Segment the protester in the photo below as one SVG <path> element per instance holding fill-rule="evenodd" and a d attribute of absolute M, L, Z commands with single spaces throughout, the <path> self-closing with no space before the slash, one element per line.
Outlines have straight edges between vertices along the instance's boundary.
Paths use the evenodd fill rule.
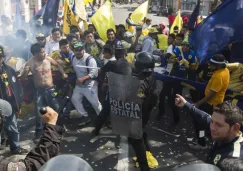
<path fill-rule="evenodd" d="M 61 73 L 63 78 L 66 79 L 67 77 L 62 67 L 54 60 L 48 56 L 47 57 L 44 48 L 40 44 L 36 43 L 31 46 L 31 51 L 33 55 L 33 56 L 25 65 L 24 70 L 22 74 L 22 78 L 26 77 L 30 71 L 33 75 L 33 78 L 36 90 L 35 108 L 36 120 L 36 125 L 35 136 L 34 140 L 36 143 L 39 142 L 39 139 L 43 132 L 43 124 L 40 118 L 40 114 L 39 111 L 41 107 L 45 106 L 50 105 L 53 109 L 58 110 L 59 106 L 59 103 L 57 98 L 58 94 L 54 85 L 52 76 L 51 65 L 52 65 L 56 66 Z"/>
<path fill-rule="evenodd" d="M 13 51 L 13 55 L 17 57 L 19 57 L 25 60 L 26 61 L 31 58 L 31 54 L 30 49 L 31 45 L 31 41 L 27 39 L 27 35 L 26 31 L 22 30 L 17 30 L 16 34 L 16 38 L 18 43 L 14 43 L 15 46 Z"/>
<path fill-rule="evenodd" d="M 78 42 L 78 40 L 74 34 L 70 34 L 68 35 L 67 36 L 67 41 L 68 39 L 70 49 L 73 51 L 73 44 L 77 42 Z"/>
<path fill-rule="evenodd" d="M 243 77 L 243 64 L 241 63 L 227 63 L 226 66 L 230 73 L 230 79 L 228 89 L 229 89 L 236 93 L 241 93 L 239 92 L 243 91 L 243 83 L 242 85 Z"/>
<path fill-rule="evenodd" d="M 176 47 L 172 52 L 172 48 L 170 54 L 173 54 L 170 57 L 171 62 L 169 63 L 173 64 L 170 67 L 169 71 L 170 75 L 178 77 L 183 79 L 187 79 L 188 77 L 188 72 L 191 70 L 195 70 L 196 64 L 196 57 L 193 51 L 189 49 L 189 43 L 187 42 L 183 42 L 181 47 Z M 159 119 L 164 115 L 165 111 L 164 100 L 165 96 L 171 96 L 171 100 L 175 98 L 176 94 L 181 94 L 183 89 L 182 85 L 176 83 L 176 79 L 166 83 L 166 85 L 165 89 L 161 92 L 160 97 L 159 114 L 158 112 L 157 118 Z M 174 123 L 176 124 L 180 121 L 179 113 L 178 109 L 174 106 L 173 102 L 171 105 L 174 118 Z M 177 58 L 175 60 L 171 57 L 173 56 Z M 171 92 L 172 90 L 172 94 L 170 94 Z"/>
<path fill-rule="evenodd" d="M 207 132 L 211 137 L 214 142 L 213 146 L 209 153 L 205 162 L 219 166 L 222 161 L 228 157 L 243 158 L 242 148 L 243 150 L 242 145 L 243 139 L 241 131 L 240 133 L 240 128 L 242 121 L 242 113 L 240 109 L 235 105 L 228 101 L 219 104 L 214 107 L 212 116 L 198 109 L 193 105 L 186 101 L 181 95 L 177 94 L 175 100 L 176 106 L 189 110 L 190 114 L 191 114 L 193 119 L 202 127 L 207 130 Z"/>
<path fill-rule="evenodd" d="M 103 56 L 102 52 L 103 46 L 106 44 L 100 39 L 95 39 L 93 33 L 88 31 L 86 31 L 85 30 L 84 35 L 86 42 L 84 45 L 85 49 L 85 52 L 89 54 L 95 58 L 97 63 L 97 66 L 100 67 L 103 65 Z"/>
<path fill-rule="evenodd" d="M 127 35 L 128 35 L 126 31 L 125 26 L 123 24 L 119 24 L 117 27 L 116 37 L 120 40 L 124 40 L 125 36 L 125 32 L 126 34 Z M 130 31 L 129 33 L 131 34 Z"/>
<path fill-rule="evenodd" d="M 168 49 L 170 46 L 174 46 L 175 48 L 175 44 L 176 36 L 173 34 L 169 34 L 168 39 Z M 174 49 L 174 48 L 173 47 L 173 49 Z"/>
<path fill-rule="evenodd" d="M 45 48 L 45 52 L 49 55 L 56 50 L 60 49 L 59 48 L 59 42 L 61 38 L 61 32 L 59 28 L 53 28 L 51 34 L 52 32 L 52 39 L 46 43 Z"/>
<path fill-rule="evenodd" d="M 130 32 L 130 33 L 134 33 L 135 29 L 133 28 L 138 25 L 134 23 L 131 17 L 132 13 L 129 13 L 128 18 L 126 20 L 126 30 Z"/>
<path fill-rule="evenodd" d="M 97 32 L 94 25 L 93 24 L 89 24 L 88 27 L 88 31 L 92 33 L 93 33 L 95 39 L 100 39 L 100 37 Z"/>
<path fill-rule="evenodd" d="M 71 50 L 69 46 L 69 41 L 68 43 L 67 39 L 62 39 L 59 41 L 59 45 L 60 49 L 53 52 L 53 53 L 49 56 L 53 59 L 63 68 L 65 73 L 67 74 L 74 73 L 73 69 L 70 62 L 72 59 L 74 55 L 74 54 Z M 54 67 L 54 71 L 55 70 L 58 68 Z"/>
<path fill-rule="evenodd" d="M 175 19 L 175 15 L 176 14 L 172 13 L 168 16 L 169 23 L 169 27 L 170 29 L 173 24 Z"/>
<path fill-rule="evenodd" d="M 39 32 L 36 36 L 37 43 L 38 43 L 44 47 L 45 47 L 46 43 L 46 38 L 44 34 L 40 33 Z"/>
<path fill-rule="evenodd" d="M 4 129 L 9 142 L 10 148 L 12 154 L 24 154 L 28 152 L 28 150 L 21 148 L 19 144 L 19 132 L 17 124 L 17 117 L 20 110 L 21 102 L 22 104 L 23 91 L 22 87 L 17 77 L 17 75 L 15 71 L 10 67 L 4 63 L 4 59 L 5 55 L 4 50 L 2 46 L 0 46 L 0 81 L 1 81 L 0 85 L 1 89 L 0 98 L 5 100 L 9 102 L 12 106 L 12 114 L 6 118 L 5 124 L 4 125 Z M 0 135 L 0 142 L 1 140 L 1 133 Z"/>
<path fill-rule="evenodd" d="M 152 54 L 155 49 L 154 47 L 155 45 L 154 41 L 157 39 L 158 30 L 154 27 L 152 27 L 149 29 L 149 33 L 148 36 L 144 37 L 143 42 L 142 48 L 142 52 L 147 52 Z"/>
<path fill-rule="evenodd" d="M 152 26 L 152 20 L 148 18 L 147 17 L 145 24 L 143 24 L 142 29 L 143 30 L 150 29 Z"/>
<path fill-rule="evenodd" d="M 74 44 L 74 53 L 75 55 L 72 61 L 72 65 L 75 71 L 77 76 L 76 85 L 73 92 L 72 98 L 72 102 L 76 109 L 80 115 L 80 125 L 82 126 L 90 122 L 91 120 L 83 106 L 82 101 L 84 97 L 90 102 L 95 111 L 98 116 L 102 108 L 98 98 L 98 92 L 97 83 L 96 79 L 98 75 L 98 71 L 97 64 L 94 58 L 85 52 L 84 48 L 84 44 L 80 42 Z M 87 67 L 92 67 L 90 68 L 85 68 Z"/>
<path fill-rule="evenodd" d="M 107 32 L 107 36 L 108 40 L 106 41 L 106 45 L 108 45 L 113 49 L 113 53 L 115 53 L 115 49 L 123 47 L 122 46 L 122 45 L 121 41 L 117 39 L 115 35 L 116 35 L 114 30 L 112 29 L 108 29 Z"/>
<path fill-rule="evenodd" d="M 135 39 L 133 42 L 132 48 L 133 48 L 135 53 L 141 52 L 142 50 L 144 36 L 142 34 L 142 28 L 141 26 L 137 26 L 136 28 L 136 32 Z"/>
<path fill-rule="evenodd" d="M 175 42 L 176 46 L 181 46 L 184 39 L 184 34 L 179 33 L 179 34 L 176 35 L 176 37 Z"/>
<path fill-rule="evenodd" d="M 229 84 L 229 82 L 230 76 L 229 71 L 226 67 L 224 56 L 220 55 L 214 55 L 210 60 L 210 62 L 209 69 L 214 73 L 209 81 L 205 90 L 205 97 L 196 103 L 195 102 L 195 106 L 208 113 L 211 114 L 213 113 L 213 107 L 223 102 L 227 88 Z M 201 137 L 199 134 L 203 129 L 197 124 L 195 124 L 196 134 L 197 134 L 198 142 L 199 143 L 194 146 L 190 146 L 193 148 L 197 149 L 202 147 L 206 147 L 206 142 L 205 137 Z"/>

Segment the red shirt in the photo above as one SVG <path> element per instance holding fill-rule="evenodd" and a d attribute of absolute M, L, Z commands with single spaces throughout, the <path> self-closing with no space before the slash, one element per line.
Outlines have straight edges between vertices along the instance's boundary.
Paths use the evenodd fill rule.
<path fill-rule="evenodd" d="M 170 15 L 168 16 L 169 24 L 170 25 L 172 25 L 175 19 L 175 16 L 174 15 Z"/>
<path fill-rule="evenodd" d="M 188 23 L 189 21 L 188 17 L 186 16 L 184 16 L 182 17 L 183 23 Z"/>

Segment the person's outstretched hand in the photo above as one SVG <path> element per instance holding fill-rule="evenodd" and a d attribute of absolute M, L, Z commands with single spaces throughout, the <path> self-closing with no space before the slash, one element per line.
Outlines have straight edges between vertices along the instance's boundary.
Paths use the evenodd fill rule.
<path fill-rule="evenodd" d="M 176 106 L 181 108 L 184 107 L 184 106 L 186 103 L 187 102 L 185 98 L 178 94 L 176 94 L 175 103 Z"/>
<path fill-rule="evenodd" d="M 50 107 L 46 107 L 46 111 L 48 111 L 43 115 L 41 117 L 44 122 L 44 123 L 53 125 L 57 125 L 56 124 L 58 117 L 58 113 L 51 108 Z"/>

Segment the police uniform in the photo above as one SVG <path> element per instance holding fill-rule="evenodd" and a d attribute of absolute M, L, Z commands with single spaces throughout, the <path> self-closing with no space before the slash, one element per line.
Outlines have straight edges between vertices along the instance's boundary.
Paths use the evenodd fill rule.
<path fill-rule="evenodd" d="M 142 100 L 142 123 L 143 129 L 145 128 L 150 118 L 151 113 L 157 102 L 157 95 L 155 94 L 156 86 L 156 81 L 153 75 L 153 70 L 155 63 L 153 58 L 152 55 L 146 52 L 141 52 L 136 55 L 135 59 L 136 59 L 134 64 L 135 68 L 133 71 L 133 76 L 134 76 L 140 79 L 141 85 L 141 86 L 138 92 L 138 96 L 143 99 Z M 141 167 L 139 168 L 143 171 L 150 170 L 150 168 L 154 168 L 158 167 L 158 163 L 156 159 L 155 159 L 150 151 L 150 149 L 149 144 L 147 139 L 147 135 L 145 131 L 143 131 L 143 137 L 140 139 L 135 139 L 129 138 L 129 141 L 133 148 L 136 154 L 136 157 L 132 159 L 137 162 L 136 163 L 136 167 Z"/>
<path fill-rule="evenodd" d="M 12 115 L 6 118 L 4 125 L 4 130 L 8 138 L 10 145 L 10 149 L 12 153 L 20 154 L 27 151 L 19 146 L 19 133 L 17 123 L 17 114 L 20 110 L 20 107 L 22 102 L 23 94 L 23 90 L 21 84 L 18 79 L 15 70 L 10 67 L 3 62 L 0 67 L 0 98 L 5 100 L 9 102 L 11 105 L 13 110 Z M 0 58 L 4 58 L 5 57 L 4 50 L 2 46 L 0 46 Z M 0 142 L 1 140 L 1 134 L 0 136 Z"/>

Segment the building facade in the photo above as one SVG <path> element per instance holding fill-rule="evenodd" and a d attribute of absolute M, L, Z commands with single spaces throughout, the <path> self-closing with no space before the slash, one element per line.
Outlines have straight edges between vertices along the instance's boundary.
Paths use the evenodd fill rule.
<path fill-rule="evenodd" d="M 171 7 L 175 13 L 176 12 L 178 11 L 178 6 L 179 0 L 157 0 L 158 3 L 156 3 L 160 6 L 167 6 L 169 8 Z M 189 10 L 193 11 L 194 9 L 197 4 L 197 0 L 180 0 L 181 6 L 181 10 Z M 206 16 L 210 13 L 211 5 L 213 1 L 214 0 L 201 0 L 201 4 L 200 15 L 206 15 Z"/>

